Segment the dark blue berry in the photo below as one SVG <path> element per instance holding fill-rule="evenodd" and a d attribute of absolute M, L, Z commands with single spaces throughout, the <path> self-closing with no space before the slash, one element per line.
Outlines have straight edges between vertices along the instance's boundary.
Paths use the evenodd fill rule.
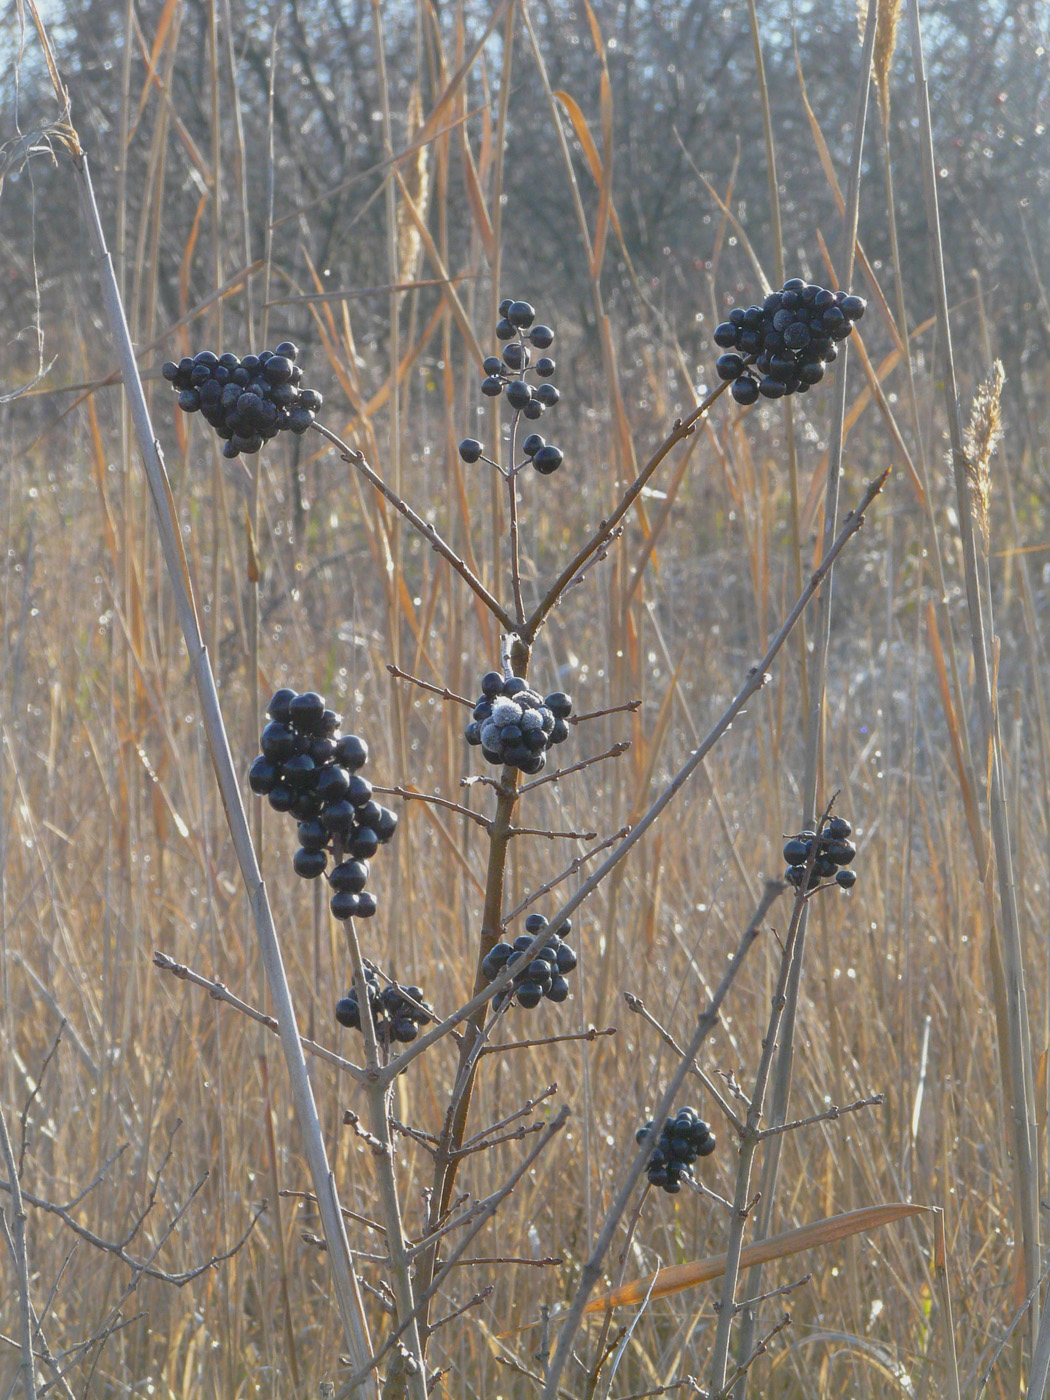
<path fill-rule="evenodd" d="M 746 406 L 753 404 L 759 396 L 758 384 L 751 376 L 745 374 L 732 383 L 731 392 L 734 399 L 737 403 Z"/>

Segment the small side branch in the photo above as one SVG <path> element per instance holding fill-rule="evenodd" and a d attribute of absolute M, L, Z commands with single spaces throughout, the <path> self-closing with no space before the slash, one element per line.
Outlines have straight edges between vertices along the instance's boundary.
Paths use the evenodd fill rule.
<path fill-rule="evenodd" d="M 483 815 L 439 795 L 423 793 L 403 786 L 386 786 L 373 784 L 373 792 L 400 797 L 405 800 L 418 801 L 429 804 L 468 818 L 488 831 L 491 822 Z"/>
<path fill-rule="evenodd" d="M 603 761 L 620 757 L 630 749 L 631 745 L 630 741 L 620 741 L 603 753 L 589 757 L 567 767 L 559 769 L 523 785 L 518 789 L 519 794 L 523 794 L 544 784 L 559 781 L 566 776 L 586 769 Z"/>
<path fill-rule="evenodd" d="M 505 916 L 504 923 L 509 925 L 526 910 L 543 898 L 560 884 L 577 873 L 585 863 L 603 851 L 623 840 L 629 834 L 631 827 L 625 826 L 588 851 L 578 856 L 559 874 L 532 892 Z"/>
<path fill-rule="evenodd" d="M 425 691 L 436 695 L 443 699 L 462 705 L 469 709 L 474 709 L 476 702 L 459 695 L 445 687 L 441 687 L 414 676 L 402 670 L 394 664 L 390 663 L 386 668 L 389 674 L 396 679 L 403 680 Z"/>
<path fill-rule="evenodd" d="M 666 1045 L 681 1057 L 684 1053 L 682 1049 L 670 1034 L 649 1012 L 640 998 L 629 992 L 624 992 L 624 1000 L 631 1011 L 641 1016 L 657 1033 Z M 694 1060 L 691 1066 L 692 1071 L 714 1098 L 739 1135 L 743 1135 L 745 1129 L 742 1121 L 721 1094 L 715 1085 Z"/>
<path fill-rule="evenodd" d="M 154 965 L 180 979 L 185 980 L 207 991 L 214 999 L 224 1002 L 277 1035 L 281 1035 L 279 1025 L 276 1019 L 258 1010 L 236 996 L 221 982 L 205 977 L 160 951 L 155 951 L 153 957 Z M 304 1036 L 299 1036 L 300 1042 L 305 1051 L 333 1065 L 359 1082 L 363 1082 L 363 1070 L 334 1052 Z"/>
<path fill-rule="evenodd" d="M 597 832 L 558 831 L 540 828 L 524 827 L 512 827 L 508 827 L 508 835 L 514 837 L 528 835 L 544 837 L 550 840 L 558 839 L 581 840 L 594 840 L 597 836 Z"/>
<path fill-rule="evenodd" d="M 344 461 L 353 466 L 413 527 L 455 570 L 506 631 L 515 631 L 515 623 L 499 602 L 485 587 L 462 558 L 449 546 L 436 529 L 416 513 L 371 467 L 362 453 L 346 444 L 334 433 L 315 421 L 311 427 L 338 448 Z"/>
<path fill-rule="evenodd" d="M 841 1107 L 833 1105 L 823 1112 L 762 1130 L 757 1135 L 756 1140 L 760 1141 L 764 1139 L 822 1122 L 835 1121 L 844 1114 L 879 1105 L 884 1102 L 885 1097 L 884 1093 L 878 1093 L 867 1098 L 856 1101 Z"/>
<path fill-rule="evenodd" d="M 592 1026 L 585 1031 L 547 1037 L 541 1037 L 498 1044 L 489 1044 L 482 1048 L 480 1055 L 500 1053 L 526 1048 L 532 1048 L 544 1045 L 574 1042 L 592 1042 L 600 1038 L 614 1035 L 618 1033 L 617 1027 L 609 1027 L 599 1030 Z"/>

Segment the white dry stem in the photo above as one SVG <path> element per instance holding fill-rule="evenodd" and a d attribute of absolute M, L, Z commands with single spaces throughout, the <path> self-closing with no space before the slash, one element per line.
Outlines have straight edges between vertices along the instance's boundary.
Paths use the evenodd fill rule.
<path fill-rule="evenodd" d="M 277 1017 L 295 1109 L 323 1225 L 348 1352 L 359 1367 L 371 1353 L 367 1322 L 316 1108 L 272 912 L 251 837 L 209 657 L 200 628 L 172 494 L 160 447 L 154 434 L 120 294 L 93 191 L 87 157 L 79 149 L 71 155 L 93 255 L 96 260 L 105 309 L 119 358 L 123 381 L 154 508 L 155 519 L 196 688 L 212 760 L 241 874 L 246 888 L 263 965 Z M 361 1380 L 362 1390 L 377 1394 L 374 1375 Z"/>

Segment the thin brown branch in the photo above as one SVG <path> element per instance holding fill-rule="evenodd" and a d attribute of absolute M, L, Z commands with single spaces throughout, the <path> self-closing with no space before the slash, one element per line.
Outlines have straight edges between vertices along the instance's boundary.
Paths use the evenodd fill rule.
<path fill-rule="evenodd" d="M 514 837 L 528 835 L 544 837 L 550 840 L 559 839 L 582 840 L 594 840 L 597 836 L 597 832 L 559 831 L 541 828 L 523 827 L 508 827 L 508 835 Z"/>
<path fill-rule="evenodd" d="M 385 669 L 396 679 L 404 680 L 415 686 L 446 700 L 451 701 L 471 709 L 475 708 L 477 702 L 461 696 L 445 687 L 440 687 L 408 673 L 404 671 L 394 664 L 390 663 Z"/>
<path fill-rule="evenodd" d="M 601 1037 L 611 1036 L 618 1033 L 617 1027 L 608 1027 L 600 1031 L 591 1025 L 586 1031 L 547 1037 L 521 1040 L 499 1044 L 490 1044 L 484 1047 L 480 1053 L 486 1055 L 545 1045 L 572 1042 L 592 1042 Z"/>
<path fill-rule="evenodd" d="M 353 466 L 413 527 L 455 570 L 506 631 L 515 631 L 514 621 L 494 596 L 488 591 L 463 559 L 449 546 L 436 529 L 416 513 L 371 467 L 362 453 L 346 444 L 335 434 L 317 421 L 310 426 L 338 448 L 344 461 Z"/>
<path fill-rule="evenodd" d="M 466 817 L 487 830 L 491 823 L 485 816 L 455 802 L 435 794 L 427 794 L 402 786 L 385 786 L 373 783 L 373 792 L 400 797 L 405 800 L 420 801 Z"/>
<path fill-rule="evenodd" d="M 160 951 L 155 951 L 153 955 L 154 965 L 180 979 L 188 981 L 205 990 L 215 999 L 223 1002 L 279 1036 L 280 1030 L 277 1020 L 240 999 L 221 982 L 205 977 Z M 299 1040 L 304 1050 L 340 1069 L 358 1082 L 362 1081 L 364 1072 L 360 1067 L 308 1038 L 300 1035 Z"/>
<path fill-rule="evenodd" d="M 758 1133 L 757 1138 L 761 1140 L 786 1132 L 792 1131 L 818 1123 L 837 1120 L 844 1114 L 869 1107 L 881 1105 L 885 1099 L 884 1093 L 878 1093 L 870 1097 L 840 1107 L 832 1105 L 825 1111 L 791 1122 L 773 1126 Z"/>
<path fill-rule="evenodd" d="M 570 774 L 581 771 L 606 760 L 620 757 L 630 749 L 631 745 L 630 741 L 620 741 L 604 752 L 582 760 L 569 766 L 552 772 L 523 785 L 519 789 L 519 794 L 523 794 L 544 784 L 559 781 Z"/>
<path fill-rule="evenodd" d="M 653 1017 L 639 997 L 629 992 L 624 992 L 624 1000 L 631 1011 L 640 1016 L 654 1029 L 667 1046 L 680 1056 L 684 1053 L 681 1047 L 664 1027 Z M 711 1080 L 694 1060 L 691 1066 L 693 1072 L 715 1099 L 737 1132 L 742 1135 L 744 1131 L 744 1124 L 725 1099 Z"/>
<path fill-rule="evenodd" d="M 590 850 L 578 856 L 560 873 L 531 893 L 505 916 L 504 924 L 509 925 L 526 910 L 563 882 L 578 872 L 585 863 L 604 850 L 620 841 L 629 834 L 631 828 L 627 826 L 615 832 Z"/>

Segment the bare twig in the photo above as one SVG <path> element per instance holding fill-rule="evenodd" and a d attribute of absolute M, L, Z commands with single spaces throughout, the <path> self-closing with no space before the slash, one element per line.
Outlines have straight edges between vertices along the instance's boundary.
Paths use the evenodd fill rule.
<path fill-rule="evenodd" d="M 221 982 L 206 977 L 158 950 L 153 953 L 153 965 L 180 979 L 185 980 L 207 991 L 211 997 L 227 1004 L 277 1035 L 281 1033 L 277 1020 L 240 999 Z M 307 1037 L 300 1035 L 300 1042 L 305 1050 L 339 1069 L 360 1083 L 364 1073 L 361 1068 Z"/>
<path fill-rule="evenodd" d="M 590 841 L 597 838 L 597 832 L 559 831 L 542 828 L 522 827 L 510 826 L 508 830 L 508 835 L 514 837 L 528 835 L 545 837 L 549 840 L 559 839 L 582 840 Z"/>
<path fill-rule="evenodd" d="M 490 821 L 482 814 L 435 794 L 422 793 L 403 786 L 395 786 L 391 787 L 373 784 L 373 792 L 400 797 L 405 800 L 420 801 L 466 817 L 488 830 Z"/>
<path fill-rule="evenodd" d="M 629 992 L 624 992 L 624 999 L 630 1010 L 639 1015 L 654 1029 L 667 1046 L 679 1056 L 683 1055 L 684 1051 L 665 1028 L 651 1015 L 640 998 Z M 714 1083 L 694 1060 L 691 1068 L 693 1072 L 715 1099 L 740 1136 L 744 1131 L 744 1124 L 722 1095 Z"/>
<path fill-rule="evenodd" d="M 361 452 L 345 443 L 334 433 L 317 421 L 310 426 L 339 449 L 343 459 L 357 470 L 431 545 L 455 570 L 506 631 L 513 631 L 515 627 L 513 620 L 499 602 L 484 586 L 467 564 L 445 541 L 436 529 L 421 517 L 375 472 Z"/>
<path fill-rule="evenodd" d="M 592 1026 L 585 1031 L 496 1044 L 488 1044 L 479 1052 L 483 1055 L 501 1053 L 526 1048 L 531 1048 L 543 1045 L 582 1041 L 593 1042 L 599 1038 L 618 1034 L 617 1027 L 609 1027 L 599 1030 Z"/>
<path fill-rule="evenodd" d="M 625 826 L 612 834 L 590 850 L 577 857 L 561 872 L 546 883 L 538 887 L 509 912 L 505 917 L 504 923 L 509 925 L 527 909 L 536 903 L 555 888 L 580 870 L 584 864 L 598 854 L 621 841 L 631 830 L 630 826 Z"/>
<path fill-rule="evenodd" d="M 603 753 L 589 757 L 571 765 L 524 784 L 519 789 L 519 794 L 523 794 L 544 784 L 559 781 L 570 774 L 581 771 L 606 760 L 620 757 L 630 749 L 631 745 L 630 741 L 620 741 Z"/>
<path fill-rule="evenodd" d="M 19 1149 L 17 1175 L 21 1177 L 28 1145 L 27 1125 L 30 1108 L 38 1096 L 48 1069 L 59 1047 L 67 1022 L 63 1017 L 50 1047 L 43 1061 L 35 1083 L 26 1099 L 19 1117 Z"/>
<path fill-rule="evenodd" d="M 763 1140 L 781 1133 L 788 1132 L 822 1122 L 838 1120 L 843 1114 L 882 1104 L 885 1098 L 884 1094 L 880 1093 L 840 1107 L 833 1105 L 824 1111 L 792 1122 L 776 1125 L 759 1132 L 758 1139 Z"/>
<path fill-rule="evenodd" d="M 404 680 L 428 692 L 471 709 L 475 708 L 476 702 L 449 690 L 447 687 L 440 687 L 408 673 L 391 663 L 387 665 L 386 669 L 394 678 Z"/>
<path fill-rule="evenodd" d="M 492 1294 L 495 1286 L 490 1284 L 479 1292 L 475 1293 L 470 1299 L 441 1318 L 431 1323 L 428 1328 L 428 1335 L 432 1335 L 441 1328 L 461 1316 L 470 1309 L 478 1305 Z"/>
<path fill-rule="evenodd" d="M 519 1119 L 531 1113 L 541 1104 L 553 1096 L 557 1089 L 557 1083 L 551 1083 L 541 1093 L 528 1100 L 516 1110 L 502 1119 L 490 1125 L 463 1143 L 461 1150 L 465 1150 L 480 1142 L 484 1138 L 507 1127 Z"/>

